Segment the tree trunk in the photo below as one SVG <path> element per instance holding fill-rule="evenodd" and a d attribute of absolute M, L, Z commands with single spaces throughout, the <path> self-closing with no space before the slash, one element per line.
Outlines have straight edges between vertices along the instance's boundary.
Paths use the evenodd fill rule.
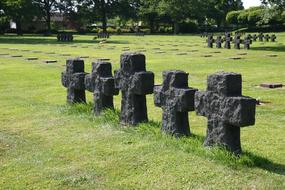
<path fill-rule="evenodd" d="M 173 26 L 173 30 L 174 34 L 179 34 L 179 23 L 178 23 L 175 21 L 174 20 Z"/>
<path fill-rule="evenodd" d="M 153 33 L 155 32 L 154 19 L 150 18 L 149 21 L 150 28 L 150 32 Z"/>
<path fill-rule="evenodd" d="M 102 18 L 102 28 L 104 33 L 107 33 L 107 20 L 106 11 L 105 0 L 101 0 L 101 10 L 102 16 L 101 14 Z"/>
<path fill-rule="evenodd" d="M 23 35 L 22 30 L 22 26 L 21 19 L 16 19 L 16 31 L 17 35 Z"/>
<path fill-rule="evenodd" d="M 47 34 L 51 34 L 51 15 L 50 10 L 51 9 L 47 10 L 47 20 L 46 18 L 47 26 Z"/>

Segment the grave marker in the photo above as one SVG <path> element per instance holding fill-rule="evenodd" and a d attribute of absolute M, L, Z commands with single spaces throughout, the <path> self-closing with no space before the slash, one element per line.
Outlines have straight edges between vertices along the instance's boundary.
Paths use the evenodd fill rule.
<path fill-rule="evenodd" d="M 207 40 L 208 46 L 208 48 L 213 48 L 213 44 L 215 40 L 214 40 L 212 35 L 209 35 Z"/>
<path fill-rule="evenodd" d="M 115 88 L 115 84 L 114 79 L 112 75 L 112 67 L 111 63 L 107 62 L 99 61 L 97 61 L 92 63 L 92 73 L 85 76 L 85 88 L 89 91 L 93 93 L 94 101 L 94 107 L 93 109 L 95 114 L 100 114 L 103 110 L 108 108 L 113 109 L 114 107 L 113 101 L 113 97 L 114 95 L 118 95 L 119 91 Z"/>
<path fill-rule="evenodd" d="M 145 55 L 138 53 L 125 53 L 121 55 L 121 59 L 120 64 L 121 68 L 115 72 L 115 84 L 116 88 L 120 89 L 122 93 L 121 108 L 121 115 L 120 119 L 123 124 L 130 125 L 135 125 L 139 123 L 148 121 L 147 113 L 146 100 L 146 94 L 153 94 L 154 80 L 154 73 L 150 72 L 146 72 L 145 63 Z"/>
<path fill-rule="evenodd" d="M 272 88 L 270 89 L 278 88 L 282 88 L 283 86 L 283 84 L 279 83 L 264 83 L 259 85 L 264 88 Z"/>
<path fill-rule="evenodd" d="M 275 42 L 277 38 L 275 34 L 271 35 L 271 42 Z"/>
<path fill-rule="evenodd" d="M 234 48 L 236 49 L 240 49 L 240 43 L 243 41 L 240 39 L 240 35 L 238 34 L 236 34 L 234 40 Z"/>
<path fill-rule="evenodd" d="M 223 41 L 221 36 L 218 36 L 216 40 L 216 48 L 222 48 L 222 45 Z"/>
<path fill-rule="evenodd" d="M 264 34 L 263 33 L 259 33 L 258 37 L 260 42 L 263 42 Z"/>
<path fill-rule="evenodd" d="M 196 92 L 195 97 L 195 105 L 197 114 L 208 118 L 208 123 L 207 136 L 204 145 L 206 146 L 221 145 L 226 147 L 230 151 L 236 154 L 241 153 L 240 132 L 240 127 L 244 127 L 256 124 L 255 123 L 256 100 L 252 98 L 242 96 L 242 78 L 240 74 L 223 72 L 219 72 L 212 75 L 208 76 L 208 82 L 207 91 L 200 91 Z"/>
<path fill-rule="evenodd" d="M 163 74 L 163 84 L 159 86 L 155 86 L 154 91 L 154 101 L 155 105 L 163 109 L 162 124 L 162 131 L 174 136 L 189 136 L 190 132 L 188 116 L 188 111 L 194 111 L 194 95 L 197 90 L 188 87 L 188 73 L 181 71 L 164 71 Z"/>
<path fill-rule="evenodd" d="M 84 82 L 86 73 L 84 71 L 84 61 L 79 59 L 70 59 L 66 61 L 66 71 L 62 73 L 61 77 L 62 85 L 67 88 L 67 102 L 72 104 L 75 103 L 86 103 L 85 90 L 85 84 Z"/>
<path fill-rule="evenodd" d="M 269 42 L 270 37 L 267 33 L 265 36 L 266 37 L 264 37 L 266 42 Z"/>
<path fill-rule="evenodd" d="M 225 39 L 225 43 L 224 47 L 227 49 L 231 49 L 231 44 L 232 38 L 230 34 L 231 33 L 226 33 Z"/>

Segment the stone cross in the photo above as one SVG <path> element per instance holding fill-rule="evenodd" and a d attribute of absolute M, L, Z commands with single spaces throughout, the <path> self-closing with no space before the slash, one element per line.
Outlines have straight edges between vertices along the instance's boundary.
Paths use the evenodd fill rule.
<path fill-rule="evenodd" d="M 270 37 L 269 34 L 266 34 L 264 38 L 265 38 L 266 42 L 269 42 Z"/>
<path fill-rule="evenodd" d="M 200 91 L 196 92 L 195 97 L 195 106 L 197 114 L 204 116 L 208 118 L 208 123 L 207 136 L 204 143 L 205 146 L 222 145 L 230 151 L 236 154 L 241 153 L 240 132 L 240 127 L 250 126 L 255 124 L 256 99 L 251 98 L 242 96 L 242 78 L 240 74 L 223 72 L 219 72 L 212 75 L 208 76 L 208 82 L 207 91 Z"/>
<path fill-rule="evenodd" d="M 194 95 L 197 90 L 192 88 L 188 88 L 188 74 L 182 71 L 178 71 L 174 70 L 175 71 L 167 71 L 163 72 L 163 84 L 159 86 L 155 86 L 154 91 L 154 101 L 155 105 L 163 109 L 162 124 L 162 131 L 169 134 L 177 137 L 180 136 L 190 136 L 190 131 L 188 117 L 188 111 L 194 111 Z"/>
<path fill-rule="evenodd" d="M 226 33 L 225 39 L 225 43 L 224 47 L 227 49 L 231 49 L 231 44 L 232 38 L 230 34 L 231 33 Z"/>
<path fill-rule="evenodd" d="M 257 36 L 255 33 L 252 37 L 253 41 L 256 41 L 258 37 Z"/>
<path fill-rule="evenodd" d="M 241 42 L 240 35 L 238 34 L 236 34 L 234 40 L 234 48 L 236 49 L 240 49 L 240 45 L 242 41 Z"/>
<path fill-rule="evenodd" d="M 112 67 L 111 63 L 102 61 L 98 60 L 100 61 L 93 62 L 92 65 L 92 73 L 85 76 L 85 86 L 88 91 L 93 92 L 94 102 L 94 107 L 93 109 L 95 114 L 99 115 L 103 110 L 108 108 L 113 109 L 114 107 L 113 101 L 113 97 L 114 95 L 118 95 L 118 89 L 115 88 L 115 84 L 114 79 L 112 75 Z"/>
<path fill-rule="evenodd" d="M 244 47 L 244 49 L 250 49 L 250 45 L 252 42 L 250 38 L 249 37 L 245 37 L 243 41 Z"/>
<path fill-rule="evenodd" d="M 209 48 L 213 48 L 214 38 L 213 40 L 213 35 L 209 35 L 207 40 L 208 46 Z"/>
<path fill-rule="evenodd" d="M 275 42 L 276 38 L 277 38 L 275 34 L 271 35 L 271 41 L 274 42 Z"/>
<path fill-rule="evenodd" d="M 262 42 L 264 37 L 264 34 L 263 33 L 259 33 L 258 37 L 260 42 Z"/>
<path fill-rule="evenodd" d="M 67 102 L 72 104 L 75 103 L 86 103 L 85 90 L 84 78 L 87 73 L 84 72 L 84 61 L 79 59 L 71 59 L 66 61 L 66 71 L 62 73 L 61 77 L 62 85 L 67 88 Z"/>
<path fill-rule="evenodd" d="M 253 38 L 251 34 L 248 34 L 247 37 L 247 39 L 248 37 L 251 41 L 252 39 Z"/>
<path fill-rule="evenodd" d="M 121 107 L 121 115 L 120 119 L 122 124 L 129 125 L 135 125 L 139 123 L 148 121 L 146 101 L 146 94 L 153 94 L 154 80 L 154 73 L 150 72 L 146 72 L 145 57 L 143 54 L 137 53 L 132 53 L 128 52 L 121 55 L 120 65 L 120 69 L 117 71 L 115 71 L 115 87 L 121 90 L 122 94 Z"/>
<path fill-rule="evenodd" d="M 217 36 L 216 43 L 216 48 L 222 48 L 222 45 L 223 41 L 221 36 Z"/>

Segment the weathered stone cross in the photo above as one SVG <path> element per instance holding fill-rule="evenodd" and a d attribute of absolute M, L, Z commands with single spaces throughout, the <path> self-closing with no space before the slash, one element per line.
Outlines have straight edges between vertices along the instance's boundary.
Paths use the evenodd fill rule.
<path fill-rule="evenodd" d="M 240 49 L 240 43 L 242 42 L 240 38 L 240 35 L 238 34 L 236 34 L 234 40 L 234 48 L 236 49 Z"/>
<path fill-rule="evenodd" d="M 225 39 L 225 43 L 224 47 L 227 49 L 231 49 L 231 44 L 232 38 L 230 34 L 231 33 L 226 33 Z"/>
<path fill-rule="evenodd" d="M 213 48 L 214 38 L 213 40 L 213 35 L 209 35 L 207 40 L 208 46 L 209 48 Z"/>
<path fill-rule="evenodd" d="M 203 92 L 196 92 L 195 97 L 195 106 L 197 114 L 204 116 L 208 118 L 208 123 L 207 136 L 204 145 L 206 146 L 221 145 L 226 147 L 230 151 L 237 154 L 241 153 L 240 132 L 240 127 L 250 126 L 255 124 L 255 120 L 256 100 L 252 98 L 242 96 L 242 78 L 240 74 L 232 73 L 220 72 L 215 74 L 208 76 L 208 82 L 207 91 Z"/>
<path fill-rule="evenodd" d="M 269 42 L 270 37 L 267 33 L 265 36 L 266 37 L 264 37 L 266 42 Z"/>
<path fill-rule="evenodd" d="M 274 42 L 275 42 L 276 38 L 277 38 L 275 34 L 271 35 L 271 41 Z"/>
<path fill-rule="evenodd" d="M 112 67 L 111 63 L 107 62 L 105 62 L 98 60 L 100 61 L 93 62 L 92 65 L 92 73 L 85 76 L 85 85 L 87 90 L 91 92 L 93 92 L 94 102 L 94 107 L 93 109 L 95 114 L 99 115 L 104 109 L 108 108 L 113 109 L 114 107 L 113 101 L 113 97 L 114 95 L 118 95 L 118 89 L 115 88 L 115 84 L 114 79 L 112 75 Z"/>
<path fill-rule="evenodd" d="M 154 80 L 154 73 L 150 72 L 146 72 L 145 61 L 145 55 L 138 53 L 125 53 L 121 55 L 120 67 L 122 67 L 117 71 L 115 71 L 115 84 L 116 88 L 120 89 L 122 93 L 121 108 L 121 118 L 120 116 L 121 123 L 128 125 L 135 125 L 139 123 L 148 121 L 146 101 L 146 94 L 153 94 Z"/>
<path fill-rule="evenodd" d="M 264 37 L 264 34 L 263 33 L 259 33 L 258 37 L 260 42 L 262 42 Z"/>
<path fill-rule="evenodd" d="M 253 36 L 253 41 L 256 41 L 258 37 L 257 36 L 255 33 Z"/>
<path fill-rule="evenodd" d="M 86 102 L 85 91 L 85 87 L 84 80 L 86 74 L 88 74 L 84 72 L 84 61 L 79 59 L 71 59 L 66 61 L 66 71 L 62 73 L 61 77 L 62 85 L 67 88 L 67 102 L 72 104 L 75 103 L 84 103 Z"/>
<path fill-rule="evenodd" d="M 154 99 L 155 105 L 163 109 L 162 124 L 162 131 L 174 136 L 178 137 L 179 136 L 190 136 L 190 131 L 188 117 L 188 111 L 194 111 L 194 95 L 197 90 L 188 87 L 188 73 L 181 71 L 164 71 L 163 74 L 163 85 L 159 86 L 155 86 L 154 91 Z"/>
<path fill-rule="evenodd" d="M 216 48 L 222 48 L 222 45 L 223 41 L 221 36 L 217 36 L 216 43 Z"/>
<path fill-rule="evenodd" d="M 249 37 L 245 37 L 243 41 L 244 47 L 244 49 L 250 49 L 250 45 L 252 42 L 250 38 Z"/>

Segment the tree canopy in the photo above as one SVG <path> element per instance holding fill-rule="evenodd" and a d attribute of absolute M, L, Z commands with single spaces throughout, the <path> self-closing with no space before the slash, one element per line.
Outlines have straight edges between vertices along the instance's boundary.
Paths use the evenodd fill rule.
<path fill-rule="evenodd" d="M 285 0 L 263 0 L 264 6 L 244 10 L 242 0 L 2 0 L 0 3 L 0 21 L 12 20 L 16 23 L 18 32 L 20 35 L 23 22 L 27 21 L 44 20 L 46 28 L 46 33 L 51 33 L 52 27 L 52 16 L 56 13 L 63 15 L 71 22 L 73 27 L 78 31 L 94 25 L 94 23 L 102 23 L 96 25 L 101 27 L 103 32 L 107 32 L 109 22 L 117 22 L 115 27 L 120 28 L 127 24 L 136 25 L 139 21 L 152 32 L 162 31 L 161 28 L 162 25 L 167 32 L 169 27 L 174 33 L 178 33 L 186 27 L 191 28 L 199 26 L 210 26 L 219 28 L 231 25 L 240 26 L 246 26 L 278 23 L 282 23 L 284 14 Z"/>

